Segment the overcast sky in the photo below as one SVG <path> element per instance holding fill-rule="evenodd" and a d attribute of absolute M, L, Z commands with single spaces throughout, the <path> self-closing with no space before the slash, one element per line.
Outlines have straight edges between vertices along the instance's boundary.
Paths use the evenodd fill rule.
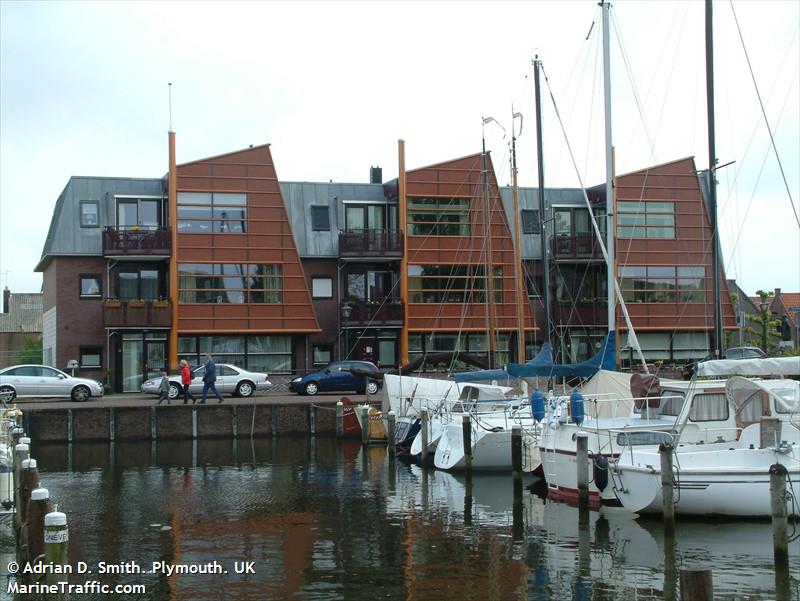
<path fill-rule="evenodd" d="M 517 146 L 521 185 L 537 185 L 532 58 L 540 54 L 584 182 L 592 186 L 604 181 L 600 8 L 594 0 L 569 2 L 324 2 L 164 3 L 0 2 L 0 282 L 16 292 L 39 291 L 42 275 L 32 271 L 40 257 L 55 202 L 71 175 L 159 177 L 167 171 L 168 82 L 173 82 L 172 113 L 179 163 L 236 150 L 252 144 L 270 143 L 280 180 L 367 182 L 371 165 L 382 165 L 384 180 L 397 176 L 397 139 L 405 139 L 407 167 L 414 168 L 480 151 L 482 116 L 493 116 L 510 132 L 512 107 L 523 114 L 523 130 Z M 751 294 L 759 288 L 800 291 L 800 227 L 795 217 L 800 199 L 800 52 L 798 45 L 800 1 L 714 2 L 717 150 L 720 164 L 736 161 L 719 172 L 720 222 L 726 273 Z M 614 3 L 611 33 L 613 126 L 618 174 L 693 155 L 700 170 L 708 166 L 705 101 L 704 2 L 628 1 Z M 550 98 L 544 104 L 545 181 L 547 187 L 579 187 Z M 501 185 L 509 182 L 507 139 L 499 127 L 488 125 L 485 136 Z M 772 149 L 733 16 L 735 9 L 787 183 Z"/>

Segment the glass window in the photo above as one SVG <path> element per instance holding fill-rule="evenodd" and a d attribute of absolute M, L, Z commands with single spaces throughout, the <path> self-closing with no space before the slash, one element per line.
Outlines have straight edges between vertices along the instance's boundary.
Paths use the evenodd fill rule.
<path fill-rule="evenodd" d="M 675 225 L 674 202 L 651 202 L 617 202 L 617 236 L 621 238 L 656 238 L 673 239 L 675 235 Z"/>
<path fill-rule="evenodd" d="M 717 421 L 726 420 L 729 416 L 727 399 L 724 393 L 716 394 L 697 394 L 693 396 L 689 417 L 690 421 Z"/>
<path fill-rule="evenodd" d="M 80 206 L 80 219 L 81 227 L 98 227 L 99 223 L 98 214 L 98 201 L 81 201 Z"/>
<path fill-rule="evenodd" d="M 313 205 L 310 207 L 311 213 L 312 231 L 330 231 L 330 226 L 329 210 L 328 206 L 319 206 Z"/>
<path fill-rule="evenodd" d="M 662 393 L 659 410 L 662 415 L 675 416 L 675 417 L 679 415 L 685 398 L 683 393 L 667 390 Z"/>
<path fill-rule="evenodd" d="M 179 264 L 179 298 L 181 303 L 230 303 L 234 304 L 251 303 L 280 303 L 282 296 L 282 269 L 281 265 L 263 264 L 219 264 Z"/>
<path fill-rule="evenodd" d="M 419 303 L 484 303 L 486 298 L 486 280 L 484 267 L 480 265 L 409 265 L 409 294 L 410 302 Z M 495 298 L 496 302 L 502 302 L 502 267 L 494 267 L 494 278 Z"/>
<path fill-rule="evenodd" d="M 79 362 L 81 368 L 96 369 L 102 367 L 102 349 L 99 347 L 80 347 L 80 358 Z"/>
<path fill-rule="evenodd" d="M 347 297 L 364 300 L 366 299 L 366 274 L 362 273 L 351 273 L 347 275 Z"/>
<path fill-rule="evenodd" d="M 117 198 L 117 227 L 120 229 L 129 230 L 133 229 L 156 230 L 161 226 L 162 219 L 161 213 L 162 199 L 157 199 Z"/>
<path fill-rule="evenodd" d="M 541 231 L 541 224 L 539 216 L 539 210 L 524 209 L 521 211 L 522 223 L 522 234 L 539 234 Z"/>
<path fill-rule="evenodd" d="M 332 287 L 332 278 L 328 277 L 312 277 L 312 298 L 323 298 L 327 299 L 332 298 L 333 294 Z"/>
<path fill-rule="evenodd" d="M 247 229 L 247 194 L 219 193 L 179 193 L 177 210 L 178 222 L 177 226 L 179 233 L 245 233 Z"/>
<path fill-rule="evenodd" d="M 409 235 L 443 235 L 464 236 L 470 234 L 470 221 L 469 216 L 470 203 L 468 198 L 450 198 L 408 197 L 408 225 Z"/>
<path fill-rule="evenodd" d="M 318 366 L 323 366 L 329 364 L 332 359 L 332 350 L 330 346 L 326 345 L 313 345 L 313 365 Z"/>
<path fill-rule="evenodd" d="M 91 274 L 93 275 L 80 275 L 80 296 L 83 298 L 98 298 L 102 296 L 101 279 L 100 275 Z"/>
<path fill-rule="evenodd" d="M 121 271 L 118 275 L 118 293 L 120 300 L 126 301 L 135 300 L 154 300 L 162 296 L 161 283 L 161 277 L 157 270 L 144 269 L 136 271 Z"/>
<path fill-rule="evenodd" d="M 346 231 L 357 232 L 366 229 L 365 216 L 363 206 L 358 205 L 354 206 L 350 205 L 346 206 L 345 217 L 345 221 Z"/>
<path fill-rule="evenodd" d="M 563 234 L 568 235 L 572 233 L 572 209 L 555 209 L 554 213 L 555 235 Z"/>

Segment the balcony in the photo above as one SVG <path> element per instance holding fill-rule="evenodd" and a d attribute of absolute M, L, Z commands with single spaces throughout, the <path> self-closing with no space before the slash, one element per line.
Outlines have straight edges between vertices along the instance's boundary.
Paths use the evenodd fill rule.
<path fill-rule="evenodd" d="M 575 304 L 558 302 L 553 304 L 552 320 L 555 325 L 576 325 L 606 327 L 608 322 L 607 315 L 607 299 L 587 300 L 580 299 Z"/>
<path fill-rule="evenodd" d="M 359 300 L 357 301 L 346 301 L 341 308 L 341 323 L 343 328 L 356 327 L 387 327 L 391 326 L 398 327 L 403 326 L 404 306 L 400 300 L 388 300 L 384 302 L 370 302 Z"/>
<path fill-rule="evenodd" d="M 593 233 L 580 233 L 582 234 L 568 235 L 560 234 L 551 238 L 551 251 L 554 258 L 561 261 L 589 261 L 602 260 L 602 255 L 599 242 Z"/>
<path fill-rule="evenodd" d="M 403 233 L 398 230 L 359 230 L 339 233 L 339 257 L 344 258 L 359 258 L 363 257 L 376 258 L 387 258 L 398 259 L 402 257 L 403 249 Z"/>
<path fill-rule="evenodd" d="M 159 256 L 171 256 L 171 234 L 169 228 L 161 228 L 153 230 L 119 229 L 108 226 L 103 232 L 103 256 L 140 256 L 144 255 Z"/>
<path fill-rule="evenodd" d="M 151 301 L 121 301 L 114 299 L 106 299 L 103 306 L 104 327 L 110 328 L 129 327 L 170 327 L 172 318 L 172 307 L 170 302 L 165 300 Z"/>

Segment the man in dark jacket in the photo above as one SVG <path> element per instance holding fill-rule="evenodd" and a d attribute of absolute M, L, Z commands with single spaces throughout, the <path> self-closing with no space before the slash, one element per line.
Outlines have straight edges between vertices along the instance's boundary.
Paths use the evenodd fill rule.
<path fill-rule="evenodd" d="M 218 391 L 215 385 L 216 377 L 216 367 L 209 352 L 205 353 L 206 361 L 204 365 L 204 374 L 203 378 L 204 384 L 202 394 L 202 399 L 199 403 L 206 403 L 208 390 L 212 390 L 218 400 L 218 404 L 223 402 L 223 398 Z"/>

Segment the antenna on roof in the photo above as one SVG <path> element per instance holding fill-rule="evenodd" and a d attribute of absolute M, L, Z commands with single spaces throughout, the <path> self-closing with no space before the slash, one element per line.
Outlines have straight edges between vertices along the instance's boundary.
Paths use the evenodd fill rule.
<path fill-rule="evenodd" d="M 169 115 L 169 131 L 172 131 L 172 116 L 171 95 L 171 89 L 172 83 L 168 81 L 168 93 Z"/>

